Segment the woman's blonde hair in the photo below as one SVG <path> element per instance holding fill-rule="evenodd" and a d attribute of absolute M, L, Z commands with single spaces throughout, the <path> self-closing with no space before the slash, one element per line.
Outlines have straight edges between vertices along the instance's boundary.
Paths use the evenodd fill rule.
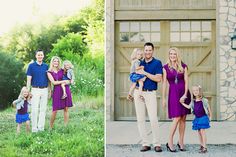
<path fill-rule="evenodd" d="M 50 64 L 49 71 L 52 71 L 53 67 L 53 62 L 56 58 L 57 60 L 58 58 L 59 64 L 57 68 L 58 70 L 61 69 L 61 61 L 60 57 L 56 56 L 53 56 L 51 59 Z"/>
<path fill-rule="evenodd" d="M 202 87 L 199 85 L 193 85 L 192 88 L 195 87 L 197 87 L 199 90 L 199 98 L 203 99 L 201 98 L 203 98 L 203 94 Z M 194 101 L 196 98 L 197 97 L 193 95 L 195 94 L 192 94 L 193 96 Z"/>
<path fill-rule="evenodd" d="M 20 93 L 18 98 L 24 98 L 24 93 L 23 95 L 24 91 L 27 91 L 29 93 L 27 97 L 27 101 L 28 100 L 32 98 L 32 95 L 26 86 L 23 86 Z"/>
<path fill-rule="evenodd" d="M 135 48 L 132 53 L 131 56 L 131 60 L 133 60 L 137 59 L 137 54 L 140 50 L 141 51 L 143 50 L 139 48 Z"/>
<path fill-rule="evenodd" d="M 72 63 L 70 62 L 72 61 L 66 60 L 64 61 L 63 62 L 63 66 L 61 67 L 65 68 L 65 64 L 69 64 L 71 69 L 75 68 L 74 67 Z"/>
<path fill-rule="evenodd" d="M 172 50 L 176 52 L 177 56 L 177 62 L 176 60 L 177 70 L 179 72 L 183 72 L 182 61 L 181 56 L 180 52 L 181 53 L 179 49 L 175 47 L 173 47 L 169 49 L 168 52 L 168 58 L 167 63 L 170 69 L 170 67 L 172 67 L 169 55 L 170 55 L 170 51 L 172 51 Z"/>

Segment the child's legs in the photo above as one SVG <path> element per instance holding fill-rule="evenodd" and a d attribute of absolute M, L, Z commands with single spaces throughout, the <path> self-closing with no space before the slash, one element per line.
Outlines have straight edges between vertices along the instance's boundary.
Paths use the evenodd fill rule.
<path fill-rule="evenodd" d="M 202 146 L 205 148 L 206 148 L 206 144 L 207 140 L 205 129 L 201 129 L 200 131 L 201 133 L 203 144 Z"/>
<path fill-rule="evenodd" d="M 61 86 L 63 91 L 63 95 L 67 94 L 66 93 L 65 88 L 66 83 L 62 83 Z"/>
<path fill-rule="evenodd" d="M 132 82 L 129 92 L 129 95 L 133 95 L 132 94 L 136 86 L 136 82 L 134 83 Z"/>
<path fill-rule="evenodd" d="M 202 145 L 203 147 L 203 144 L 202 135 L 200 130 L 198 130 L 199 139 L 201 147 Z"/>
<path fill-rule="evenodd" d="M 26 121 L 26 132 L 29 132 L 30 130 L 30 121 L 28 121 L 30 120 Z"/>
<path fill-rule="evenodd" d="M 139 86 L 139 94 L 141 95 L 142 94 L 143 86 L 143 81 L 142 80 L 138 80 Z"/>
<path fill-rule="evenodd" d="M 17 133 L 21 133 L 20 132 L 21 123 L 18 123 L 17 126 Z"/>

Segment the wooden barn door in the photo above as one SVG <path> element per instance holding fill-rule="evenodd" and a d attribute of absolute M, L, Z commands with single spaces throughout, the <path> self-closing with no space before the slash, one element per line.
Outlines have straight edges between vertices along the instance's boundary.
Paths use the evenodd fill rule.
<path fill-rule="evenodd" d="M 116 22 L 115 57 L 115 120 L 134 120 L 136 119 L 134 103 L 125 100 L 130 86 L 129 76 L 130 62 L 130 56 L 134 48 L 143 48 L 143 43 L 150 41 L 155 44 L 155 49 L 154 56 L 161 60 L 163 64 L 165 64 L 168 56 L 168 49 L 173 46 L 178 47 L 181 51 L 183 60 L 189 67 L 189 75 L 190 79 L 189 86 L 193 84 L 200 84 L 203 88 L 204 94 L 209 100 L 213 110 L 214 115 L 213 119 L 216 118 L 215 77 L 216 76 L 215 71 L 216 68 L 215 63 L 215 21 L 120 21 Z M 161 84 L 159 84 L 159 89 L 157 93 L 158 116 L 160 120 L 168 120 L 167 116 L 167 112 L 164 111 L 161 106 Z"/>

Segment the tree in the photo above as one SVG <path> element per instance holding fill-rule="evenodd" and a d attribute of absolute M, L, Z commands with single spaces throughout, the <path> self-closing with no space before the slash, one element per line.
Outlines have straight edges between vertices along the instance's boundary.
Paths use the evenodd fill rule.
<path fill-rule="evenodd" d="M 0 63 L 1 61 L 0 68 L 0 109 L 3 109 L 9 106 L 12 102 L 12 101 L 18 97 L 20 90 L 23 84 L 25 79 L 25 75 L 23 71 L 23 63 L 20 61 L 15 59 L 15 57 L 3 52 L 0 52 Z"/>
<path fill-rule="evenodd" d="M 83 43 L 82 36 L 78 33 L 70 33 L 63 37 L 62 38 L 57 40 L 57 43 L 53 44 L 53 48 L 51 52 L 48 54 L 48 58 L 50 58 L 53 56 L 58 56 L 62 59 L 67 59 L 72 61 L 73 62 L 79 62 L 80 58 L 82 58 L 84 54 L 86 54 L 88 51 L 88 49 L 84 42 Z"/>

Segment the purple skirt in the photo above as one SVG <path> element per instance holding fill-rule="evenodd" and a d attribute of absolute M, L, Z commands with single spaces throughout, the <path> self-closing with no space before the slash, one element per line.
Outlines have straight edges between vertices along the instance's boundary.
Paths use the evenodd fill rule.
<path fill-rule="evenodd" d="M 19 124 L 27 121 L 30 120 L 29 115 L 28 113 L 24 114 L 16 114 L 16 123 L 20 123 Z"/>
<path fill-rule="evenodd" d="M 196 116 L 192 123 L 193 124 L 192 127 L 193 130 L 207 129 L 210 128 L 210 124 L 209 126 L 210 121 L 208 116 L 207 115 L 197 118 Z"/>
<path fill-rule="evenodd" d="M 130 76 L 130 80 L 134 83 L 141 79 L 145 77 L 145 75 L 133 73 L 131 73 Z"/>

